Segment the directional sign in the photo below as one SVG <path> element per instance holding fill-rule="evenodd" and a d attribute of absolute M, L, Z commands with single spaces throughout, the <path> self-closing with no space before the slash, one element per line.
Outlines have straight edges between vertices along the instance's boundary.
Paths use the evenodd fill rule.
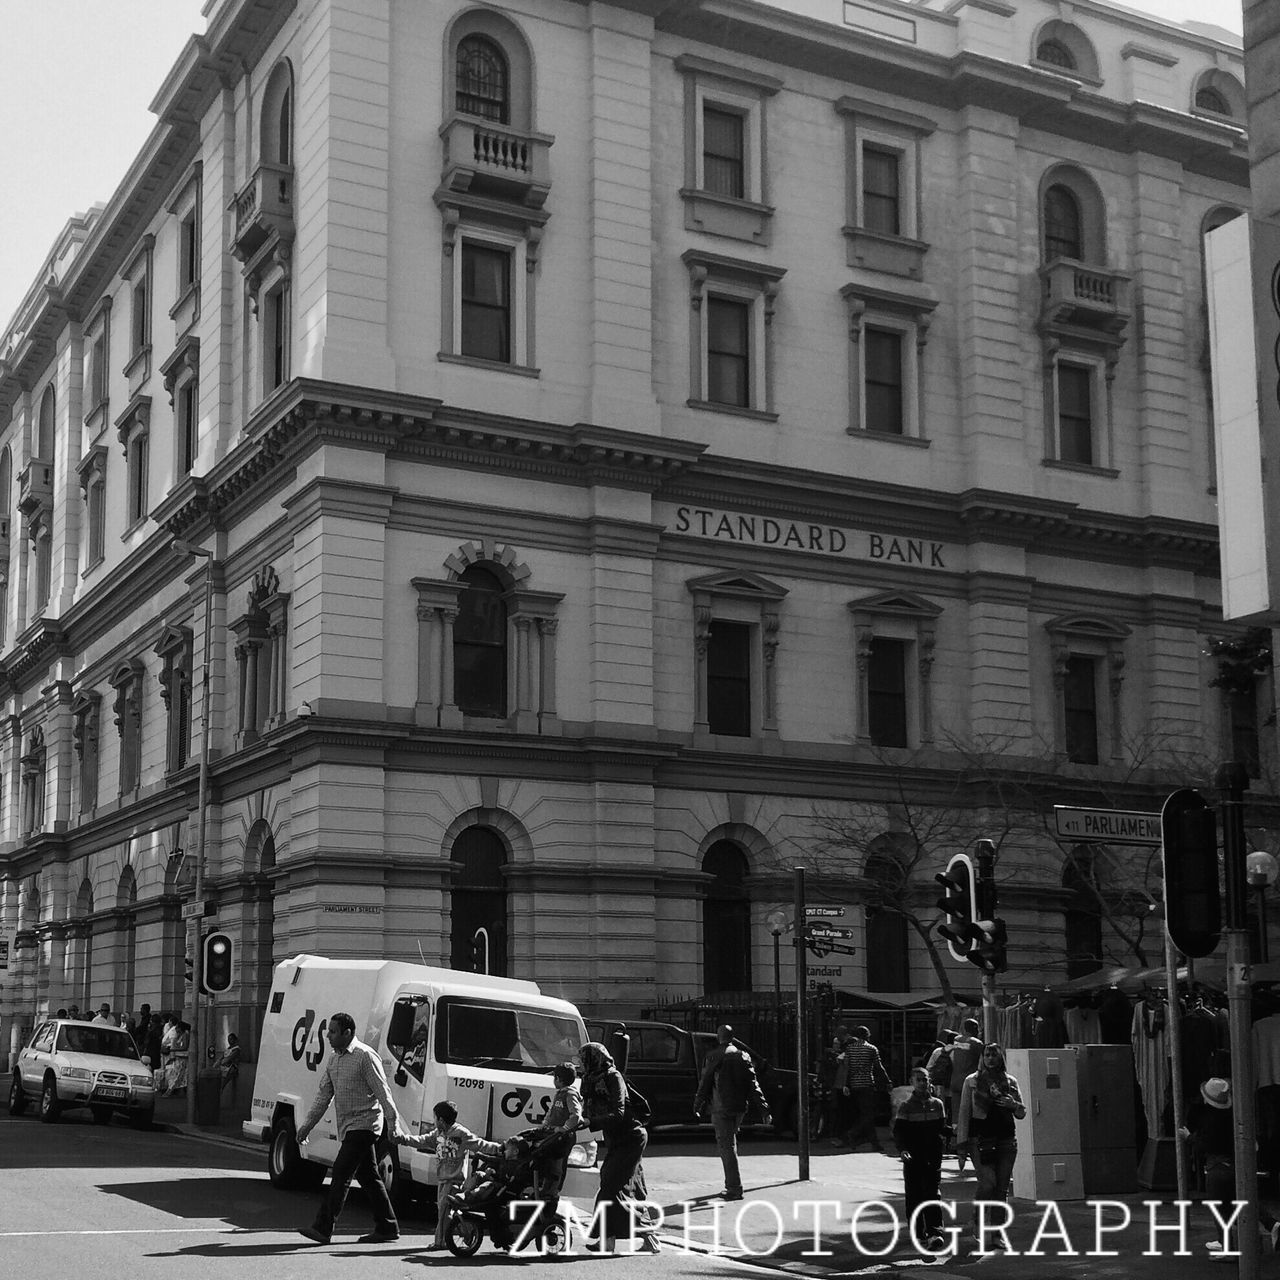
<path fill-rule="evenodd" d="M 206 911 L 206 903 L 202 901 L 184 904 L 182 908 L 182 917 L 183 921 L 203 917 Z"/>
<path fill-rule="evenodd" d="M 806 918 L 842 918 L 845 914 L 845 908 L 841 906 L 806 906 Z"/>
<path fill-rule="evenodd" d="M 852 928 L 809 925 L 806 932 L 809 939 L 850 939 L 855 936 L 855 932 Z"/>
<path fill-rule="evenodd" d="M 1159 847 L 1161 843 L 1160 814 L 1152 812 L 1055 806 L 1056 829 L 1059 836 L 1080 841 L 1151 846 Z"/>

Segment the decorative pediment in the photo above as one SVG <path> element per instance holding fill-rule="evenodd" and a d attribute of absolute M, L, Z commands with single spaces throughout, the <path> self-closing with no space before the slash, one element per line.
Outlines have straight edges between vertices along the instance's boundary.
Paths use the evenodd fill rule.
<path fill-rule="evenodd" d="M 144 671 L 144 665 L 141 659 L 135 657 L 119 664 L 113 671 L 108 682 L 117 689 L 124 687 L 136 679 L 140 678 Z"/>
<path fill-rule="evenodd" d="M 152 652 L 163 658 L 173 655 L 178 656 L 188 652 L 193 642 L 193 633 L 191 629 L 183 626 L 168 625 L 164 629 Z"/>
<path fill-rule="evenodd" d="M 95 689 L 84 689 L 76 692 L 71 705 L 71 713 L 74 718 L 80 719 L 95 712 L 101 704 L 101 694 Z"/>
<path fill-rule="evenodd" d="M 1070 638 L 1087 638 L 1106 641 L 1122 640 L 1130 636 L 1132 629 L 1116 621 L 1085 613 L 1073 613 L 1059 616 L 1045 623 L 1045 628 L 1053 637 Z"/>
<path fill-rule="evenodd" d="M 850 602 L 847 606 L 856 619 L 859 615 L 874 616 L 890 616 L 921 621 L 933 620 L 943 612 L 942 607 L 913 592 L 888 591 L 878 593 Z"/>
<path fill-rule="evenodd" d="M 695 595 L 709 595 L 761 601 L 770 600 L 780 600 L 787 595 L 787 589 L 760 575 L 748 572 L 721 572 L 689 580 L 686 584 L 688 590 Z"/>
<path fill-rule="evenodd" d="M 140 394 L 134 396 L 129 402 L 124 411 L 115 421 L 119 441 L 127 449 L 130 437 L 137 431 L 149 431 L 151 411 L 151 396 Z"/>

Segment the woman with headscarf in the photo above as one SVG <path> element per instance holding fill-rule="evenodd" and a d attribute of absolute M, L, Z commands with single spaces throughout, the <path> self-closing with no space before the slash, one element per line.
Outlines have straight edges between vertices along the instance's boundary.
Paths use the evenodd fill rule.
<path fill-rule="evenodd" d="M 605 1154 L 599 1170 L 599 1187 L 596 1204 L 604 1204 L 602 1249 L 611 1249 L 617 1237 L 631 1238 L 633 1225 L 640 1229 L 640 1251 L 656 1253 L 660 1247 L 656 1234 L 648 1230 L 625 1202 L 634 1188 L 644 1186 L 641 1160 L 647 1141 L 646 1129 L 631 1114 L 627 1086 L 607 1049 L 599 1043 L 589 1042 L 578 1051 L 582 1070 L 582 1100 L 585 1128 L 602 1132 L 605 1144 Z"/>
<path fill-rule="evenodd" d="M 1025 1118 L 1026 1112 L 1017 1082 L 1007 1071 L 1003 1049 L 993 1042 L 983 1047 L 978 1069 L 964 1080 L 956 1122 L 956 1151 L 971 1158 L 978 1178 L 974 1209 L 974 1232 L 979 1228 L 978 1205 L 983 1202 L 1003 1202 L 1007 1199 L 1017 1151 L 1015 1120 Z"/>

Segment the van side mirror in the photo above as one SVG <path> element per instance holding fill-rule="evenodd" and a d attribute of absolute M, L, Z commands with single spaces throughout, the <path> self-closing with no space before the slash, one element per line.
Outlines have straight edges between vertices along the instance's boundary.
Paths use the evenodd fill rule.
<path fill-rule="evenodd" d="M 394 1083 L 399 1087 L 403 1087 L 407 1085 L 408 1081 L 408 1076 L 402 1065 L 396 1071 L 394 1077 Z"/>

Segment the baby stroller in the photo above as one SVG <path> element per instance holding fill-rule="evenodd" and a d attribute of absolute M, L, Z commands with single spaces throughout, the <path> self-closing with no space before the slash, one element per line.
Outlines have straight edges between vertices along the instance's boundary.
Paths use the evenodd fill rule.
<path fill-rule="evenodd" d="M 543 1254 L 559 1254 L 568 1244 L 568 1226 L 558 1213 L 559 1190 L 563 1177 L 546 1171 L 572 1148 L 573 1134 L 535 1129 L 521 1132 L 505 1142 L 503 1156 L 472 1155 L 478 1167 L 459 1192 L 449 1198 L 449 1217 L 444 1236 L 447 1248 L 457 1257 L 473 1256 L 488 1233 L 499 1248 L 506 1249 L 522 1238 L 525 1244 L 536 1243 Z M 510 1206 L 521 1201 L 531 1202 L 531 1206 L 512 1211 Z"/>

